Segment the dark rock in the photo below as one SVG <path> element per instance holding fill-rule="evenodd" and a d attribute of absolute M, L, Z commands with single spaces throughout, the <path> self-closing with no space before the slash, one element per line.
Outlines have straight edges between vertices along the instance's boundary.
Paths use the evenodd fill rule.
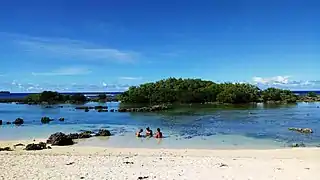
<path fill-rule="evenodd" d="M 89 109 L 85 109 L 85 112 L 89 112 Z"/>
<path fill-rule="evenodd" d="M 2 125 L 3 121 L 1 119 L 0 121 L 0 125 Z"/>
<path fill-rule="evenodd" d="M 21 118 L 17 118 L 13 123 L 13 124 L 18 125 L 22 125 L 24 122 L 25 121 Z"/>
<path fill-rule="evenodd" d="M 291 131 L 293 131 L 301 133 L 313 133 L 313 130 L 309 128 L 287 128 Z"/>
<path fill-rule="evenodd" d="M 66 118 L 61 118 L 63 117 L 59 118 L 59 121 L 64 121 L 65 119 Z"/>
<path fill-rule="evenodd" d="M 108 112 L 108 110 L 104 109 L 99 109 L 96 111 L 101 112 Z"/>
<path fill-rule="evenodd" d="M 71 165 L 75 163 L 73 162 L 71 162 L 65 165 Z"/>
<path fill-rule="evenodd" d="M 149 178 L 149 176 L 146 176 L 142 177 L 138 177 L 138 180 L 147 179 Z"/>
<path fill-rule="evenodd" d="M 126 109 L 124 108 L 120 108 L 119 107 L 118 112 L 126 112 Z"/>
<path fill-rule="evenodd" d="M 24 144 L 20 143 L 15 145 L 14 144 L 14 148 L 20 146 L 26 146 Z"/>
<path fill-rule="evenodd" d="M 52 149 L 52 147 L 50 146 L 48 146 L 47 149 Z"/>
<path fill-rule="evenodd" d="M 54 121 L 48 117 L 42 117 L 41 119 L 41 123 L 44 124 L 46 124 L 50 122 L 50 121 Z"/>
<path fill-rule="evenodd" d="M 111 136 L 111 134 L 109 130 L 104 129 L 100 129 L 96 135 L 94 136 Z"/>
<path fill-rule="evenodd" d="M 220 162 L 219 167 L 228 167 L 228 165 L 223 163 L 221 163 Z"/>
<path fill-rule="evenodd" d="M 83 110 L 88 109 L 94 109 L 94 107 L 82 106 L 81 107 L 77 107 L 74 109 L 78 109 L 82 110 L 85 109 Z"/>
<path fill-rule="evenodd" d="M 33 144 L 28 144 L 25 149 L 25 150 L 29 151 L 30 150 L 40 150 L 47 149 L 46 144 L 47 143 L 41 142 L 39 144 L 31 143 Z"/>
<path fill-rule="evenodd" d="M 114 112 L 116 110 L 112 109 L 111 108 L 110 112 Z"/>
<path fill-rule="evenodd" d="M 74 139 L 78 139 L 79 138 L 79 134 L 77 133 L 71 133 L 66 136 L 69 138 Z"/>
<path fill-rule="evenodd" d="M 94 108 L 95 110 L 102 109 L 108 109 L 108 107 L 106 106 L 95 106 Z"/>
<path fill-rule="evenodd" d="M 10 147 L 6 147 L 2 148 L 0 146 L 0 151 L 13 151 Z"/>
<path fill-rule="evenodd" d="M 47 143 L 52 145 L 61 146 L 73 145 L 74 143 L 72 139 L 73 138 L 68 137 L 68 136 L 61 132 L 57 132 L 57 133 L 51 135 L 47 141 Z"/>
<path fill-rule="evenodd" d="M 90 131 L 84 131 L 86 132 L 76 133 L 72 133 L 68 135 L 67 136 L 72 139 L 81 139 L 93 137 L 92 136 L 91 134 L 93 133 Z"/>
<path fill-rule="evenodd" d="M 148 107 L 134 108 L 119 108 L 118 112 L 154 112 L 166 110 L 170 109 L 170 107 L 165 105 L 156 105 Z"/>
<path fill-rule="evenodd" d="M 6 124 L 11 124 L 11 122 L 6 122 Z"/>
<path fill-rule="evenodd" d="M 290 146 L 292 147 L 305 147 L 307 146 L 303 143 L 297 144 L 299 143 L 295 143 Z"/>
<path fill-rule="evenodd" d="M 127 162 L 129 161 L 125 162 L 123 163 L 125 164 L 135 164 L 132 162 Z"/>

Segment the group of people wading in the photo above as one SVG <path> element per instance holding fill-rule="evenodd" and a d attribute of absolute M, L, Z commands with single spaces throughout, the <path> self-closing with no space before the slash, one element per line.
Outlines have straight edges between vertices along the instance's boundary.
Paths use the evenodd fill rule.
<path fill-rule="evenodd" d="M 163 138 L 162 132 L 161 132 L 160 128 L 157 128 L 157 131 L 153 137 L 153 133 L 152 130 L 148 127 L 147 126 L 145 136 L 142 135 L 143 131 L 143 129 L 141 129 L 136 133 L 136 137 L 150 137 L 159 138 Z"/>

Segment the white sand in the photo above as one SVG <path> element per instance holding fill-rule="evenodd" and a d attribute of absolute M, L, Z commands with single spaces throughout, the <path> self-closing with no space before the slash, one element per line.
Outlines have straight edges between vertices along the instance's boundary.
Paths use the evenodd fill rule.
<path fill-rule="evenodd" d="M 253 179 L 258 180 L 272 179 L 287 180 L 320 180 L 320 148 L 307 148 L 268 150 L 185 150 L 159 149 L 125 149 L 70 146 L 68 147 L 53 147 L 53 149 L 38 151 L 24 151 L 21 147 L 17 148 L 12 152 L 0 152 L 0 179 L 99 179 L 118 180 L 131 179 L 135 180 L 141 177 L 149 177 L 145 180 L 154 179 L 183 180 L 187 179 L 198 180 L 219 180 L 223 179 L 227 180 L 249 180 Z M 11 146 L 18 142 L 0 142 L 0 147 Z"/>

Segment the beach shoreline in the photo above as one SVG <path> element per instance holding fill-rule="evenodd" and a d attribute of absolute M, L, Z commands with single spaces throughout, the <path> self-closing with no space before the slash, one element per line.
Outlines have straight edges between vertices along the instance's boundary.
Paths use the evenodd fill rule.
<path fill-rule="evenodd" d="M 258 150 L 254 149 L 238 150 L 183 149 L 157 149 L 135 148 L 119 148 L 80 146 L 75 145 L 60 147 L 54 146 L 50 149 L 35 151 L 25 151 L 22 146 L 17 147 L 11 152 L 4 151 L 0 152 L 0 179 L 118 179 L 137 179 L 141 178 L 150 179 L 224 179 L 237 179 L 235 180 L 254 179 L 262 180 L 269 179 L 303 179 L 314 180 L 318 179 L 318 173 L 320 170 L 320 148 L 294 148 L 286 149 Z M 0 141 L 0 147 L 9 146 L 13 147 L 14 144 L 19 143 L 27 144 L 34 141 Z M 45 141 L 42 139 L 37 139 L 35 142 Z"/>

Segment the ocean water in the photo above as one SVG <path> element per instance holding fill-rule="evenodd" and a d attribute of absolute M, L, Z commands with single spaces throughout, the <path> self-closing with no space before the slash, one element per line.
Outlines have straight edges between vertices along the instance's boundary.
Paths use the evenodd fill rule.
<path fill-rule="evenodd" d="M 273 148 L 282 148 L 287 147 L 293 143 L 300 143 L 302 142 L 308 146 L 320 146 L 320 103 L 299 103 L 295 105 L 263 105 L 263 104 L 240 106 L 211 106 L 207 105 L 197 106 L 187 106 L 176 108 L 171 111 L 159 113 L 125 113 L 111 112 L 99 113 L 93 110 L 86 112 L 82 110 L 75 110 L 75 105 L 61 105 L 64 107 L 55 106 L 51 108 L 47 108 L 43 106 L 8 104 L 0 104 L 0 118 L 3 122 L 12 121 L 19 117 L 23 118 L 25 122 L 22 126 L 8 125 L 4 125 L 0 126 L 0 140 L 12 140 L 42 138 L 48 138 L 50 134 L 57 132 L 63 132 L 67 133 L 78 132 L 82 130 L 97 130 L 101 128 L 105 128 L 110 130 L 114 136 L 85 139 L 78 142 L 78 146 L 131 147 L 142 148 L 204 148 L 211 149 L 254 148 L 258 149 Z M 155 131 L 159 126 L 166 138 L 159 140 L 152 138 L 136 138 L 134 135 L 139 128 L 144 128 L 149 127 Z M 314 130 L 314 134 L 302 134 L 294 132 L 288 130 L 289 127 L 308 127 Z M 107 105 L 111 109 L 118 109 L 119 103 L 109 103 L 103 104 L 89 103 L 88 106 L 101 105 Z M 41 124 L 40 120 L 42 116 L 47 116 L 56 120 L 46 124 Z M 61 122 L 56 119 L 64 116 L 65 121 Z"/>

